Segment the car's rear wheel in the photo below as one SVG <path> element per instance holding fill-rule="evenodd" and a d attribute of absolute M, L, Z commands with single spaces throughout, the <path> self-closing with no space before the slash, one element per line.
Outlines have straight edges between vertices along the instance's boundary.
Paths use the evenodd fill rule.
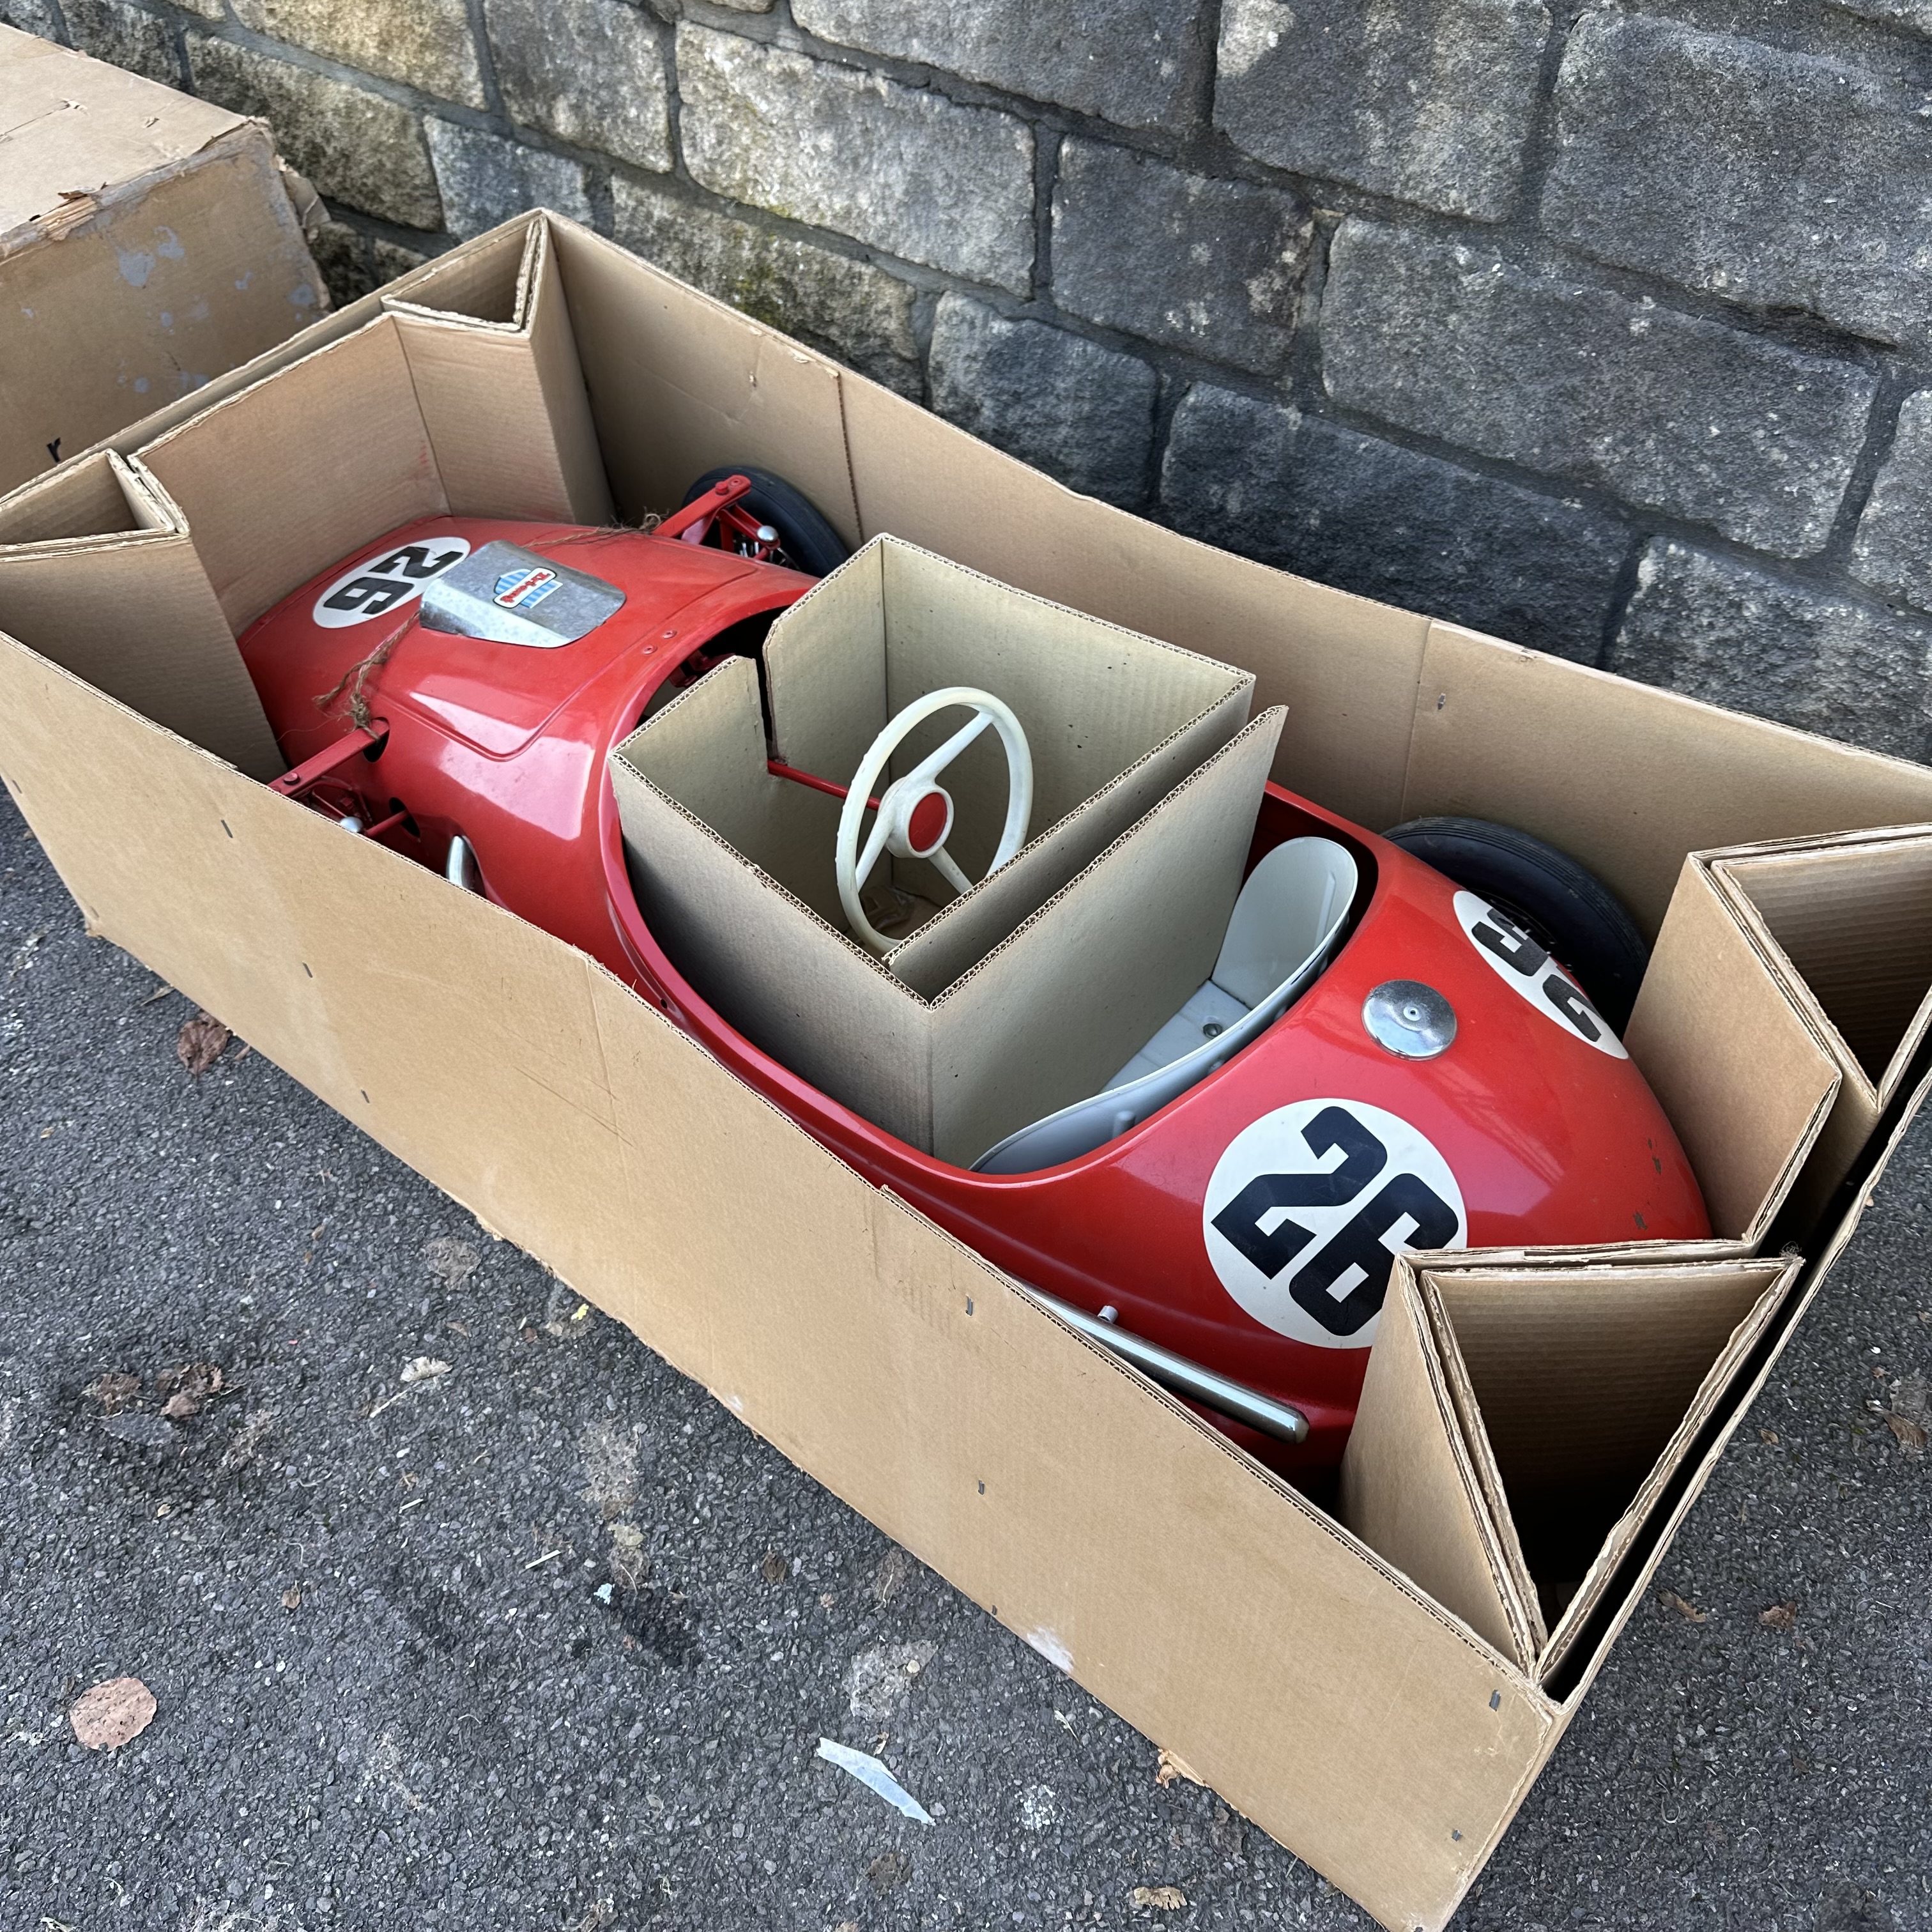
<path fill-rule="evenodd" d="M 687 506 L 704 492 L 734 474 L 747 476 L 753 488 L 742 501 L 747 510 L 778 533 L 778 552 L 772 560 L 812 576 L 824 576 L 848 559 L 850 550 L 836 528 L 804 493 L 776 474 L 745 465 L 728 465 L 710 470 L 692 482 L 682 500 Z"/>
<path fill-rule="evenodd" d="M 1510 826 L 1468 818 L 1436 815 L 1407 821 L 1383 835 L 1397 845 L 1510 914 L 1575 978 L 1598 1012 L 1620 1033 L 1627 1024 L 1648 962 L 1650 949 L 1628 910 L 1594 874 L 1557 848 Z"/>

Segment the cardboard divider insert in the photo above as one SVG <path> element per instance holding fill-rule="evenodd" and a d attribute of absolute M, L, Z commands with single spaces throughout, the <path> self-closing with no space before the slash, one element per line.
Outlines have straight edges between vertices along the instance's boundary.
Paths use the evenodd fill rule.
<path fill-rule="evenodd" d="M 963 1166 L 1016 1129 L 1096 1091 L 1192 993 L 1211 968 L 1240 884 L 1281 714 L 1264 712 L 1201 765 L 968 970 L 928 999 L 856 944 L 737 848 L 732 832 L 801 865 L 820 836 L 829 849 L 836 800 L 794 806 L 790 784 L 759 771 L 750 788 L 734 787 L 722 772 L 754 759 L 763 748 L 754 670 L 745 659 L 722 664 L 650 719 L 612 756 L 610 769 L 633 882 L 652 928 L 674 962 L 731 1024 L 796 1073 L 916 1148 Z M 669 788 L 704 800 L 709 821 Z"/>
<path fill-rule="evenodd" d="M 1670 1120 L 1702 1187 L 1714 1232 L 1754 1250 L 1763 1243 L 1829 1119 L 1844 1077 L 1822 1027 L 1741 920 L 1736 906 L 1693 856 L 1684 864 L 1624 1039 Z"/>
<path fill-rule="evenodd" d="M 1363 1539 L 1545 1683 L 1563 1670 L 1640 1534 L 1735 1374 L 1773 1318 L 1801 1264 L 1795 1256 L 1666 1266 L 1430 1269 L 1397 1263 L 1342 1472 L 1340 1516 Z"/>
<path fill-rule="evenodd" d="M 1932 826 L 1916 826 L 1756 845 L 1694 855 L 1692 861 L 1732 908 L 1786 992 L 1822 1038 L 1842 1077 L 1828 1120 L 1791 1192 L 1786 1214 L 1793 1230 L 1808 1233 L 1817 1222 L 1901 1087 L 1932 1024 Z"/>

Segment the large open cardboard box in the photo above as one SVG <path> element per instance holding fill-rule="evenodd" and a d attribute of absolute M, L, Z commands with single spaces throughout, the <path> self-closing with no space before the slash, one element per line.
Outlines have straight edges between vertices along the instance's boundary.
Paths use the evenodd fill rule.
<path fill-rule="evenodd" d="M 1256 707 L 1287 706 L 1276 776 L 1373 828 L 1428 811 L 1500 818 L 1553 839 L 1596 868 L 1654 933 L 1689 852 L 1932 818 L 1932 772 L 1694 703 L 1280 574 L 1084 500 L 562 220 L 538 215 L 486 235 L 0 505 L 0 772 L 95 930 L 126 947 L 716 1394 L 735 1414 L 1029 1641 L 1393 1928 L 1441 1926 L 1473 1880 L 1562 1730 L 1853 1215 L 1810 1232 L 1808 1268 L 1745 1258 L 1803 1152 L 1756 1147 L 1716 1241 L 1696 1252 L 1567 1257 L 1594 1304 L 1596 1274 L 1647 1270 L 1646 1293 L 1690 1296 L 1706 1363 L 1596 1570 L 1589 1612 L 1541 1646 L 1509 1539 L 1507 1454 L 1478 1437 L 1487 1370 L 1409 1380 L 1414 1453 L 1464 1482 L 1498 1616 L 1478 1597 L 1452 1606 L 951 1240 L 839 1163 L 584 955 L 265 788 L 276 754 L 232 644 L 233 631 L 368 532 L 436 509 L 636 519 L 718 462 L 758 464 L 790 476 L 856 543 L 885 530 L 1024 590 L 1252 672 Z M 1670 1009 L 1672 1052 L 1815 1138 L 1838 1091 L 1832 1054 L 1715 1057 Z M 1425 1372 L 1471 1319 L 1433 1257 L 1418 1264 L 1448 1312 L 1403 1328 Z M 388 385 L 385 410 L 340 409 L 348 374 Z"/>
<path fill-rule="evenodd" d="M 289 188 L 309 207 L 314 192 L 284 174 L 262 124 L 0 24 L 0 490 L 4 491 L 294 334 L 328 304 Z"/>

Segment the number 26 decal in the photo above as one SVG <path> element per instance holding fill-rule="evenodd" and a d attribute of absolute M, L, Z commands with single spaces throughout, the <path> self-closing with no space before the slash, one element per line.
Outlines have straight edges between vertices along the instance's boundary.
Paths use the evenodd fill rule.
<path fill-rule="evenodd" d="M 354 566 L 337 578 L 319 596 L 311 612 L 313 621 L 322 628 L 344 628 L 387 614 L 419 596 L 428 583 L 466 557 L 471 547 L 461 538 L 439 538 L 402 545 Z"/>
<path fill-rule="evenodd" d="M 1435 1145 L 1401 1118 L 1360 1101 L 1316 1098 L 1277 1109 L 1252 1124 L 1230 1143 L 1216 1166 L 1204 1202 L 1204 1240 L 1216 1275 L 1234 1300 L 1257 1322 L 1296 1340 L 1328 1348 L 1364 1348 L 1373 1340 L 1393 1256 L 1400 1250 L 1462 1247 L 1467 1241 L 1462 1196 L 1453 1173 Z"/>
<path fill-rule="evenodd" d="M 1612 1030 L 1547 952 L 1508 914 L 1468 890 L 1458 890 L 1453 902 L 1458 921 L 1480 956 L 1527 1003 L 1573 1036 L 1612 1058 L 1628 1058 L 1628 1054 Z"/>

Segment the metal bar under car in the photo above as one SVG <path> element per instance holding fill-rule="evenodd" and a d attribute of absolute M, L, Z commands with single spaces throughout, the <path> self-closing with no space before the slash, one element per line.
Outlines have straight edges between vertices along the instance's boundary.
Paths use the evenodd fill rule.
<path fill-rule="evenodd" d="M 1104 1346 L 1169 1390 L 1282 1442 L 1298 1445 L 1307 1439 L 1310 1431 L 1306 1418 L 1294 1408 L 1237 1382 L 1100 1317 L 1009 1276 L 1029 1297 L 1084 1336 Z"/>

